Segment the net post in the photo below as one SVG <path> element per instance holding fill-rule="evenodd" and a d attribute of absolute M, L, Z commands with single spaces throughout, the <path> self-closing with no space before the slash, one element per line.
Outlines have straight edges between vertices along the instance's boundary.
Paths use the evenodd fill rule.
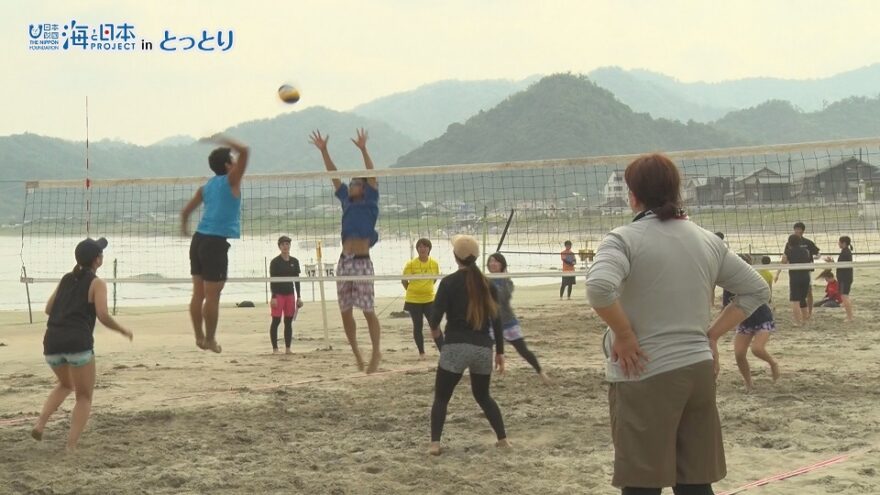
<path fill-rule="evenodd" d="M 484 206 L 483 218 L 483 222 L 482 256 L 482 260 L 481 271 L 486 265 L 486 252 L 488 233 L 488 207 Z"/>
<path fill-rule="evenodd" d="M 22 265 L 22 274 L 21 281 L 25 284 L 26 292 L 28 307 L 29 323 L 33 324 L 32 305 L 30 296 L 29 287 L 30 279 L 28 279 L 25 265 Z"/>
<path fill-rule="evenodd" d="M 319 283 L 319 289 L 321 302 L 321 306 L 323 326 L 325 345 L 327 349 L 331 348 L 329 341 L 329 333 L 326 302 L 323 277 L 322 273 L 322 279 Z M 317 264 L 320 269 L 323 270 L 322 252 L 322 241 L 319 239 L 316 244 L 316 254 Z"/>
<path fill-rule="evenodd" d="M 115 281 L 117 278 L 117 270 L 118 260 L 114 257 L 113 266 L 113 276 L 114 280 L 113 285 L 113 300 L 112 315 L 116 316 L 117 312 L 117 285 Z"/>
<path fill-rule="evenodd" d="M 268 267 L 267 257 L 265 255 L 264 257 L 264 274 L 267 279 L 266 283 L 265 284 L 265 292 L 266 304 L 269 304 L 269 284 L 268 280 L 269 276 Z"/>

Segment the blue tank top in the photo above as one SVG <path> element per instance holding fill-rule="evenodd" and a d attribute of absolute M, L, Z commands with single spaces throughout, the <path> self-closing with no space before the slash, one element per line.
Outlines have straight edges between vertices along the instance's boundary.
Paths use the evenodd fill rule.
<path fill-rule="evenodd" d="M 234 197 L 227 175 L 220 175 L 209 179 L 202 189 L 202 193 L 204 204 L 204 212 L 196 230 L 198 233 L 229 238 L 240 238 L 241 197 Z"/>

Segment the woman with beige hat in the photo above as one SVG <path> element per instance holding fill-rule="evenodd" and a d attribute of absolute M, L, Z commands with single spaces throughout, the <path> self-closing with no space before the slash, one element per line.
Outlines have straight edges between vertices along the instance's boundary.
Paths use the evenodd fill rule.
<path fill-rule="evenodd" d="M 453 252 L 459 268 L 456 272 L 445 277 L 439 283 L 430 322 L 431 331 L 435 340 L 440 337 L 440 322 L 445 314 L 447 322 L 436 376 L 434 401 L 431 412 L 431 443 L 429 452 L 432 456 L 441 454 L 440 441 L 449 402 L 466 368 L 470 370 L 470 379 L 474 398 L 482 409 L 496 434 L 498 447 L 509 447 L 500 408 L 490 395 L 490 382 L 493 369 L 493 344 L 495 370 L 504 371 L 504 341 L 498 307 L 496 290 L 475 264 L 480 250 L 477 242 L 472 236 L 456 236 L 453 240 Z M 494 332 L 494 341 L 489 332 Z"/>

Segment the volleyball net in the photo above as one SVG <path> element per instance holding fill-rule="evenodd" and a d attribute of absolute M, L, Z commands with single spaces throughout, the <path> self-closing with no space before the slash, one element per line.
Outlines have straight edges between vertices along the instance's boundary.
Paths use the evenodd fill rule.
<path fill-rule="evenodd" d="M 631 220 L 623 170 L 638 154 L 519 162 L 376 169 L 380 193 L 379 240 L 372 252 L 379 295 L 400 294 L 399 276 L 406 261 L 416 256 L 414 245 L 420 237 L 431 240 L 443 273 L 456 269 L 449 242 L 455 234 L 471 234 L 481 241 L 485 254 L 500 251 L 507 257 L 512 276 L 539 281 L 560 273 L 563 242 L 569 239 L 585 267 L 606 232 Z M 794 222 L 806 223 L 806 234 L 827 254 L 836 254 L 838 236 L 850 235 L 856 249 L 856 262 L 870 262 L 880 251 L 880 137 L 772 146 L 718 149 L 666 153 L 681 168 L 683 201 L 692 220 L 706 229 L 723 232 L 730 247 L 737 252 L 766 255 L 777 262 Z M 21 234 L 21 262 L 28 282 L 55 282 L 74 265 L 73 248 L 85 236 L 108 238 L 102 277 L 117 284 L 140 283 L 120 291 L 123 300 L 137 305 L 179 301 L 189 293 L 189 237 L 180 234 L 180 210 L 208 177 L 27 182 Z M 366 176 L 360 165 L 342 164 L 348 170 L 267 175 L 246 174 L 242 184 L 242 238 L 231 242 L 229 269 L 230 288 L 223 292 L 239 299 L 263 299 L 270 260 L 278 254 L 277 238 L 285 234 L 293 239 L 291 255 L 299 259 L 305 281 L 334 280 L 335 263 L 340 254 L 340 202 L 334 197 L 331 179 Z M 314 296 L 314 286 L 303 286 L 304 297 Z M 191 229 L 198 224 L 201 207 L 190 220 Z"/>

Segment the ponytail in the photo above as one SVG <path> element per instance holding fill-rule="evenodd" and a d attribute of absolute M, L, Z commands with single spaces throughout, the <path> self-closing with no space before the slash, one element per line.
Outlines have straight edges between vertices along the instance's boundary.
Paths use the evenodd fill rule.
<path fill-rule="evenodd" d="M 839 238 L 839 242 L 843 242 L 846 243 L 846 250 L 847 248 L 850 252 L 854 251 L 851 239 L 849 236 L 842 236 Z"/>
<path fill-rule="evenodd" d="M 686 217 L 686 214 L 684 210 L 678 203 L 669 201 L 663 204 L 663 205 L 652 210 L 661 222 L 675 218 L 680 219 Z"/>
<path fill-rule="evenodd" d="M 85 267 L 81 265 L 78 264 L 74 266 L 74 267 L 71 271 L 71 272 L 75 278 L 79 279 L 85 272 L 92 271 L 91 267 Z"/>
<path fill-rule="evenodd" d="M 477 331 L 481 330 L 487 318 L 494 317 L 498 314 L 498 307 L 494 298 L 492 297 L 488 280 L 477 267 L 473 262 L 465 266 L 465 283 L 469 301 L 466 314 L 467 320 L 473 330 Z"/>

